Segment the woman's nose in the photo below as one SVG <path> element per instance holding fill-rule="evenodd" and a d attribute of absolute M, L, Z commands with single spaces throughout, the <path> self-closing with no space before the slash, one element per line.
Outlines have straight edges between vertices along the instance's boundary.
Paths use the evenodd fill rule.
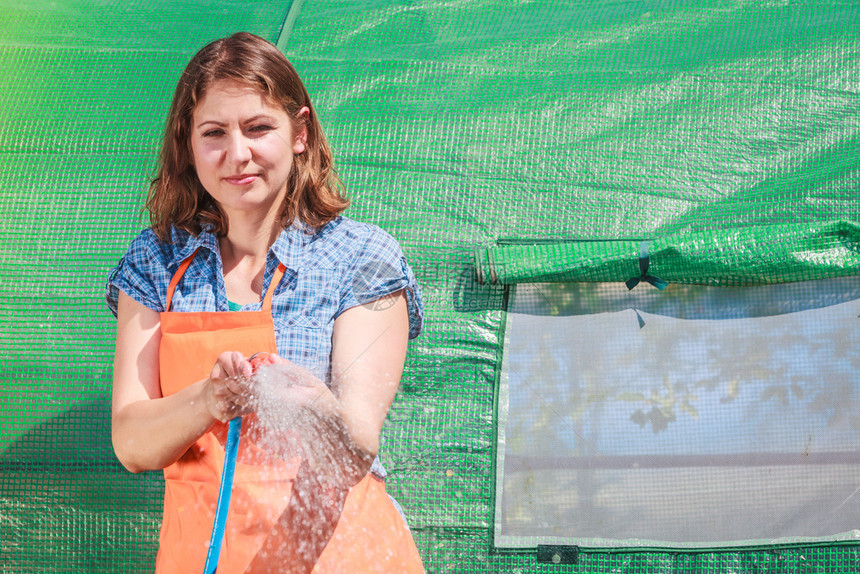
<path fill-rule="evenodd" d="M 251 160 L 251 149 L 248 141 L 244 134 L 238 133 L 232 135 L 229 139 L 227 150 L 227 160 L 232 163 L 237 164 L 244 164 Z"/>

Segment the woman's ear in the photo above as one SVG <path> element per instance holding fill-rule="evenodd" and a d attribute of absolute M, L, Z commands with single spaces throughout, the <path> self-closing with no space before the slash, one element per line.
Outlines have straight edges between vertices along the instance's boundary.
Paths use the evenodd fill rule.
<path fill-rule="evenodd" d="M 301 108 L 296 116 L 296 123 L 300 125 L 300 127 L 294 137 L 293 150 L 294 154 L 300 154 L 305 151 L 306 147 L 308 132 L 307 126 L 310 120 L 310 112 L 309 107 L 305 106 Z"/>

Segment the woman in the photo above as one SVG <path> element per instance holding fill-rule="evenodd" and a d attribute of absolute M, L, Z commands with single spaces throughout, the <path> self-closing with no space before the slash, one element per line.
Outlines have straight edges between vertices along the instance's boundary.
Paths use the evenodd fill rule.
<path fill-rule="evenodd" d="M 114 452 L 131 472 L 165 469 L 165 502 L 156 569 L 158 573 L 203 571 L 223 463 L 227 421 L 243 415 L 243 428 L 219 572 L 423 572 L 419 558 L 405 522 L 385 493 L 382 468 L 375 459 L 382 424 L 399 385 L 408 339 L 418 335 L 422 320 L 420 292 L 395 240 L 376 227 L 352 221 L 339 215 L 347 207 L 321 127 L 303 84 L 291 65 L 273 45 L 251 34 L 241 33 L 210 43 L 192 58 L 179 81 L 168 117 L 158 171 L 146 203 L 153 226 L 140 234 L 109 277 L 107 299 L 118 320 L 112 410 Z M 269 353 L 275 365 L 254 374 L 250 359 L 255 352 Z"/>

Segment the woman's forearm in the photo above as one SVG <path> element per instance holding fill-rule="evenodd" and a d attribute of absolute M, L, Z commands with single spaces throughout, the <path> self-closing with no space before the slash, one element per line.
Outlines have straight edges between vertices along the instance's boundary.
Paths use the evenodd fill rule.
<path fill-rule="evenodd" d="M 320 422 L 320 426 L 332 440 L 320 441 L 317 437 L 317 444 L 328 450 L 324 455 L 324 460 L 330 461 L 332 466 L 339 467 L 338 472 L 351 483 L 357 482 L 368 472 L 379 449 L 378 433 L 352 404 L 344 403 L 327 390 L 325 397 L 316 407 L 315 415 Z M 306 441 L 313 440 L 313 437 L 307 437 Z"/>
<path fill-rule="evenodd" d="M 306 409 L 306 418 L 314 423 L 309 425 L 298 425 L 300 432 L 304 434 L 302 442 L 309 466 L 329 483 L 349 487 L 356 483 L 367 474 L 378 451 L 378 436 L 366 427 L 363 420 L 349 404 L 342 403 L 327 389 L 321 398 Z"/>
<path fill-rule="evenodd" d="M 210 429 L 216 420 L 207 407 L 203 394 L 204 381 L 200 381 L 169 397 L 136 401 L 114 411 L 112 422 L 112 440 L 117 459 L 131 472 L 162 469 L 179 459 L 197 439 Z"/>

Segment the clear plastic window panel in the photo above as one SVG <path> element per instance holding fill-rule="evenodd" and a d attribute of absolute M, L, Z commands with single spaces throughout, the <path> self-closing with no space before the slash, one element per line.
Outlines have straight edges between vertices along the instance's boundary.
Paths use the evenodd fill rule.
<path fill-rule="evenodd" d="M 574 544 L 587 547 L 712 548 L 860 539 L 860 277 L 761 286 L 733 288 L 671 285 L 663 292 L 644 283 L 629 292 L 624 284 L 521 284 L 510 288 L 498 401 L 498 439 L 494 541 L 497 547 L 532 548 L 539 544 Z"/>

